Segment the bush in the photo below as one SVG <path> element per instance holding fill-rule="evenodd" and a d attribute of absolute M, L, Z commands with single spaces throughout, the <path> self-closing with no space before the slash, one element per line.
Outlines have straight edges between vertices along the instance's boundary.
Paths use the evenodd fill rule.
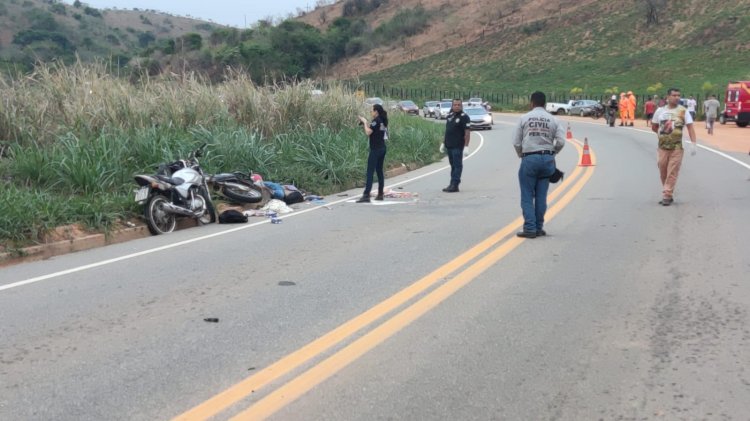
<path fill-rule="evenodd" d="M 58 45 L 62 50 L 71 50 L 73 47 L 71 43 L 62 33 L 39 30 L 23 30 L 16 34 L 13 39 L 13 43 L 22 46 L 26 46 L 35 42 L 46 41 L 50 41 Z"/>
<path fill-rule="evenodd" d="M 98 18 L 102 18 L 102 16 L 101 12 L 97 9 L 88 6 L 84 8 L 84 14 L 94 17 Z"/>
<path fill-rule="evenodd" d="M 189 33 L 184 35 L 183 35 L 176 45 L 180 46 L 182 51 L 192 51 L 199 50 L 202 46 L 202 38 L 200 34 L 196 33 Z"/>
<path fill-rule="evenodd" d="M 526 35 L 532 35 L 535 33 L 539 32 L 543 29 L 544 29 L 546 21 L 542 20 L 538 20 L 533 22 L 528 25 L 527 25 L 522 28 L 522 32 Z"/>
<path fill-rule="evenodd" d="M 387 45 L 396 42 L 402 38 L 415 35 L 425 30 L 432 15 L 420 5 L 418 6 L 412 9 L 402 9 L 390 20 L 379 26 L 374 32 L 375 39 L 377 44 L 383 44 Z"/>
<path fill-rule="evenodd" d="M 65 5 L 61 3 L 53 3 L 49 8 L 50 11 L 56 14 L 63 15 L 63 16 L 67 15 L 67 11 Z"/>

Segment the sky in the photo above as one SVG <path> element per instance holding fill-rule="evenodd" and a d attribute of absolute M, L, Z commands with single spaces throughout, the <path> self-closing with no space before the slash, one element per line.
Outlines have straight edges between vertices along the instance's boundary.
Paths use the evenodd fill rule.
<path fill-rule="evenodd" d="M 210 20 L 217 23 L 242 28 L 249 26 L 256 21 L 270 17 L 278 18 L 285 17 L 290 13 L 296 14 L 297 8 L 313 10 L 317 0 L 182 0 L 80 0 L 85 4 L 98 9 L 116 8 L 129 10 L 135 8 L 153 10 L 183 16 L 189 16 L 203 20 Z M 74 0 L 65 0 L 66 3 L 72 4 Z"/>

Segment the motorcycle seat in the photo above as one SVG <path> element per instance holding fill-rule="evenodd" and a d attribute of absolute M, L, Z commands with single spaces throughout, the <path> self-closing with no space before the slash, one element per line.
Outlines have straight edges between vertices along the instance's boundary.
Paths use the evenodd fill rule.
<path fill-rule="evenodd" d="M 160 180 L 176 186 L 184 183 L 184 180 L 178 177 L 173 178 L 171 177 L 159 174 L 155 176 Z"/>

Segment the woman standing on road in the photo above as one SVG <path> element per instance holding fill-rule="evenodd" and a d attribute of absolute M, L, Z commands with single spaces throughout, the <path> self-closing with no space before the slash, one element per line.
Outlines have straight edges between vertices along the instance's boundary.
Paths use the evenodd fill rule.
<path fill-rule="evenodd" d="M 368 123 L 367 119 L 361 116 L 359 118 L 364 128 L 364 132 L 369 138 L 369 143 L 370 147 L 366 175 L 366 182 L 365 189 L 362 196 L 356 203 L 369 203 L 373 180 L 373 172 L 376 172 L 378 177 L 378 194 L 374 200 L 383 200 L 385 180 L 384 173 L 384 160 L 386 153 L 386 147 L 388 120 L 387 113 L 380 104 L 374 104 L 372 110 L 372 121 Z"/>

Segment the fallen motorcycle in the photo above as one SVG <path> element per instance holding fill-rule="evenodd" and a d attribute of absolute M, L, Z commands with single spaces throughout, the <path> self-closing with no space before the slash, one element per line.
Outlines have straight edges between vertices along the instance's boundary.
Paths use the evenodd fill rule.
<path fill-rule="evenodd" d="M 234 202 L 242 204 L 247 203 L 258 203 L 264 201 L 263 188 L 255 184 L 250 175 L 237 171 L 230 173 L 223 173 L 207 176 L 207 184 L 212 187 L 212 191 Z M 266 197 L 265 201 L 269 200 Z"/>
<path fill-rule="evenodd" d="M 138 175 L 134 177 L 137 184 L 141 187 L 135 191 L 135 201 L 139 204 L 144 205 L 144 215 L 149 231 L 155 235 L 164 234 L 174 231 L 176 224 L 177 217 L 190 217 L 196 219 L 200 225 L 216 222 L 216 212 L 210 196 L 204 175 L 197 158 L 201 158 L 205 143 L 189 155 L 188 159 L 160 165 L 155 175 Z"/>

